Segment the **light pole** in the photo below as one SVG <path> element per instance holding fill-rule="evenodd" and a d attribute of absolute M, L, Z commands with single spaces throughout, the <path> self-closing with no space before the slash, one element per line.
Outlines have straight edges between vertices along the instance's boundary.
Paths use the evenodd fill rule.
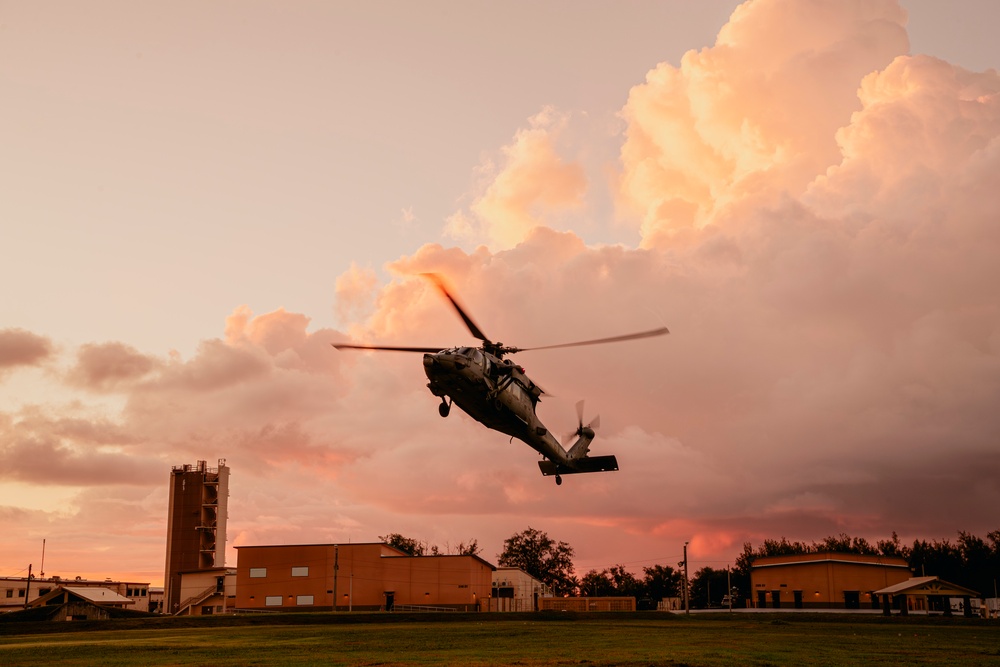
<path fill-rule="evenodd" d="M 687 550 L 688 542 L 684 542 L 684 556 L 683 560 L 684 574 L 684 606 L 686 615 L 690 613 L 689 604 L 689 595 L 688 572 L 688 563 Z"/>
<path fill-rule="evenodd" d="M 336 612 L 338 603 L 337 594 L 337 589 L 339 565 L 339 545 L 334 545 L 334 564 L 333 569 L 334 573 L 333 580 L 333 611 Z"/>

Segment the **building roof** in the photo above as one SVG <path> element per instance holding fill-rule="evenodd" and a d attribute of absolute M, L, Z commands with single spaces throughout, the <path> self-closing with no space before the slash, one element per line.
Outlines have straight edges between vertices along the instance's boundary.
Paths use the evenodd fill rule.
<path fill-rule="evenodd" d="M 379 546 L 397 553 L 381 554 L 385 558 L 417 558 L 422 559 L 445 558 L 459 558 L 470 557 L 495 570 L 496 566 L 477 555 L 459 554 L 427 554 L 414 556 L 388 544 L 379 542 L 371 543 L 349 543 L 345 544 L 339 543 L 286 545 L 241 545 L 234 548 L 239 549 L 284 548 L 317 547 L 338 547 Z"/>
<path fill-rule="evenodd" d="M 831 552 L 810 553 L 757 557 L 751 565 L 752 569 L 785 565 L 803 565 L 825 563 L 839 563 L 855 565 L 901 568 L 909 568 L 908 562 L 901 557 L 877 555 Z"/>
<path fill-rule="evenodd" d="M 70 578 L 57 576 L 47 577 L 37 577 L 33 575 L 30 580 L 33 586 L 41 584 L 70 585 L 79 585 L 92 586 L 112 584 L 122 584 L 131 585 L 148 586 L 149 582 L 122 580 L 113 580 L 109 578 L 101 579 L 85 579 L 81 577 Z M 0 576 L 0 581 L 5 582 L 25 582 L 29 580 L 27 577 L 10 577 Z"/>
<path fill-rule="evenodd" d="M 100 606 L 121 606 L 135 604 L 134 600 L 123 596 L 107 588 L 90 586 L 77 586 L 61 585 L 29 603 L 29 606 L 48 606 L 50 600 L 61 597 L 68 592 L 72 597 Z"/>
<path fill-rule="evenodd" d="M 109 589 L 101 587 L 71 586 L 62 586 L 61 588 L 81 598 L 99 605 L 104 604 L 134 604 L 134 600 L 119 594 Z"/>
<path fill-rule="evenodd" d="M 191 569 L 178 571 L 177 574 L 184 574 L 207 573 L 214 572 L 218 573 L 233 574 L 237 573 L 237 568 L 234 566 L 215 566 L 215 567 Z"/>
<path fill-rule="evenodd" d="M 945 581 L 933 576 L 911 578 L 900 583 L 874 591 L 875 594 L 908 595 L 978 596 L 979 592 Z"/>
<path fill-rule="evenodd" d="M 232 548 L 238 549 L 245 548 L 250 549 L 271 548 L 304 547 L 329 547 L 333 546 L 344 547 L 369 546 L 383 546 L 398 550 L 394 547 L 382 542 L 355 542 L 341 543 L 319 543 L 297 544 L 292 545 L 284 544 L 254 545 L 237 545 Z"/>

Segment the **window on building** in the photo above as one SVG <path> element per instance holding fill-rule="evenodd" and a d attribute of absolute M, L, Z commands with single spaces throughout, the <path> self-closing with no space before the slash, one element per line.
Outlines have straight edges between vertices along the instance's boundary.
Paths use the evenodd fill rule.
<path fill-rule="evenodd" d="M 249 573 L 250 578 L 266 578 L 266 568 L 250 568 Z"/>
<path fill-rule="evenodd" d="M 300 595 L 296 597 L 296 604 L 301 606 L 304 605 L 314 605 L 314 595 Z"/>
<path fill-rule="evenodd" d="M 291 577 L 304 577 L 308 576 L 309 572 L 309 568 L 306 566 L 300 566 L 298 567 L 292 567 L 291 572 Z"/>
<path fill-rule="evenodd" d="M 266 606 L 282 606 L 282 596 L 278 596 L 266 596 L 265 601 Z"/>
<path fill-rule="evenodd" d="M 6 597 L 8 598 L 12 598 L 13 596 L 13 589 L 7 589 L 6 592 Z"/>
<path fill-rule="evenodd" d="M 21 598 L 25 597 L 25 589 L 19 589 L 18 592 L 18 597 L 22 597 Z"/>
<path fill-rule="evenodd" d="M 144 597 L 147 596 L 147 589 L 140 589 L 140 597 Z"/>

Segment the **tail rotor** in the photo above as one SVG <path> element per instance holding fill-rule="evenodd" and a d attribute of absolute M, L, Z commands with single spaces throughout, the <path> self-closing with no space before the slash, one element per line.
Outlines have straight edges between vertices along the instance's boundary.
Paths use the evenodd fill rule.
<path fill-rule="evenodd" d="M 576 403 L 576 410 L 578 418 L 578 427 L 574 432 L 567 434 L 565 439 L 568 443 L 572 438 L 581 438 L 585 437 L 589 439 L 593 439 L 595 432 L 600 426 L 600 418 L 597 414 L 588 424 L 584 425 L 584 409 L 585 401 L 581 400 Z"/>

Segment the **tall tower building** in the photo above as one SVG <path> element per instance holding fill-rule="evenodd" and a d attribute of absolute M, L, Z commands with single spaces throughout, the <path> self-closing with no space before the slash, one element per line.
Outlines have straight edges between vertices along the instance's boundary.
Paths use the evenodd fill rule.
<path fill-rule="evenodd" d="M 220 459 L 217 468 L 208 468 L 205 461 L 198 461 L 196 465 L 173 466 L 170 477 L 163 609 L 166 614 L 174 614 L 180 606 L 180 572 L 225 566 L 226 521 L 228 512 L 229 472 L 224 459 Z"/>

